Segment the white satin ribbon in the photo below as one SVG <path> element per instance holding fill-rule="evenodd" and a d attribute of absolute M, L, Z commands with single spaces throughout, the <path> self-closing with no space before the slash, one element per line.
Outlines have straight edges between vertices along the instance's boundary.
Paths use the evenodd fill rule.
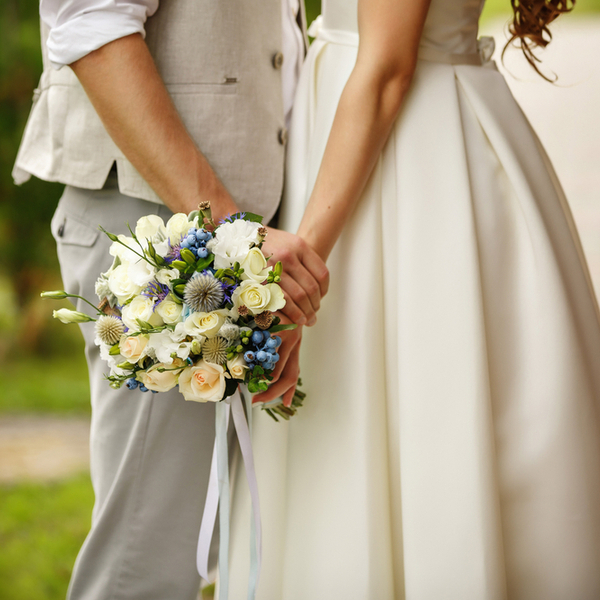
<path fill-rule="evenodd" d="M 251 433 L 252 407 L 250 399 L 246 400 L 247 420 L 240 393 L 238 389 L 234 395 L 216 405 L 216 435 L 206 500 L 199 536 L 197 551 L 197 566 L 199 574 L 207 581 L 211 581 L 208 571 L 208 563 L 210 547 L 216 521 L 217 508 L 219 508 L 220 535 L 218 576 L 219 580 L 219 593 L 218 600 L 228 600 L 228 564 L 229 542 L 230 496 L 227 434 L 230 412 L 232 416 L 242 455 L 252 503 L 253 517 L 251 522 L 250 571 L 248 589 L 248 600 L 254 600 L 260 574 L 262 550 L 262 534 L 258 488 L 252 450 Z"/>

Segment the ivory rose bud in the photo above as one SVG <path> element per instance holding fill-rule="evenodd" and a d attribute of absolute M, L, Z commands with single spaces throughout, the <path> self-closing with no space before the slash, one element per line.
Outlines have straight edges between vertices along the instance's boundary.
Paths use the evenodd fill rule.
<path fill-rule="evenodd" d="M 122 312 L 122 319 L 124 324 L 132 331 L 138 331 L 140 328 L 136 319 L 144 320 L 154 326 L 158 326 L 163 324 L 163 320 L 160 314 L 154 310 L 156 299 L 147 297 L 142 295 L 137 295 L 130 303 L 123 307 Z"/>
<path fill-rule="evenodd" d="M 227 367 L 231 375 L 235 379 L 244 379 L 245 371 L 249 368 L 242 354 L 238 354 L 234 359 L 227 361 Z"/>
<path fill-rule="evenodd" d="M 138 335 L 136 336 L 131 336 L 122 338 L 119 345 L 121 355 L 129 362 L 133 364 L 138 362 L 145 355 L 145 351 L 148 341 L 148 336 L 144 335 Z"/>
<path fill-rule="evenodd" d="M 166 392 L 174 388 L 177 384 L 180 370 L 171 370 L 177 367 L 183 367 L 183 361 L 174 361 L 172 365 L 167 365 L 162 363 L 158 363 L 145 371 L 138 371 L 136 377 L 140 381 L 150 390 L 158 392 Z M 159 369 L 165 369 L 162 373 Z"/>
<path fill-rule="evenodd" d="M 80 323 L 87 322 L 96 320 L 84 313 L 65 308 L 61 308 L 53 311 L 53 317 L 59 320 L 65 324 L 76 323 Z"/>
<path fill-rule="evenodd" d="M 186 400 L 200 402 L 218 402 L 223 398 L 226 386 L 224 369 L 221 365 L 209 363 L 203 360 L 199 360 L 194 366 L 185 368 L 179 377 L 179 389 Z"/>
<path fill-rule="evenodd" d="M 217 228 L 215 232 L 215 237 L 207 243 L 207 247 L 215 256 L 214 265 L 216 269 L 227 268 L 231 267 L 236 262 L 241 263 L 244 259 L 252 246 L 259 243 L 261 239 L 257 231 L 261 227 L 260 223 L 256 223 L 238 219 L 232 222 L 227 222 Z"/>
<path fill-rule="evenodd" d="M 165 323 L 171 325 L 178 323 L 180 321 L 183 308 L 183 304 L 177 303 L 168 295 L 158 306 L 156 309 L 156 313 L 160 316 Z"/>
<path fill-rule="evenodd" d="M 184 322 L 184 327 L 187 334 L 194 337 L 214 337 L 218 332 L 225 321 L 229 311 L 224 309 L 220 309 L 209 313 L 199 312 L 192 313 Z"/>
<path fill-rule="evenodd" d="M 166 225 L 166 230 L 172 244 L 176 244 L 180 242 L 183 236 L 185 236 L 190 228 L 194 226 L 194 224 L 188 220 L 188 216 L 183 213 L 175 213 L 168 221 Z"/>
<path fill-rule="evenodd" d="M 123 304 L 132 297 L 140 293 L 143 288 L 133 282 L 129 276 L 128 271 L 129 263 L 124 262 L 112 270 L 109 275 L 108 282 L 108 286 L 111 292 L 117 297 L 119 304 Z"/>
<path fill-rule="evenodd" d="M 243 281 L 234 292 L 232 296 L 233 307 L 232 311 L 234 318 L 237 318 L 239 306 L 245 305 L 251 314 L 256 315 L 268 310 L 274 312 L 285 306 L 285 301 L 281 288 L 276 283 L 263 285 L 249 279 Z"/>
<path fill-rule="evenodd" d="M 142 242 L 146 239 L 153 241 L 156 237 L 161 240 L 167 236 L 167 231 L 162 218 L 156 215 L 148 215 L 139 219 L 136 225 L 135 234 L 139 241 Z"/>
<path fill-rule="evenodd" d="M 258 247 L 252 247 L 249 251 L 245 258 L 241 261 L 240 265 L 244 270 L 241 276 L 242 280 L 250 279 L 258 283 L 263 283 L 267 278 L 271 268 L 267 266 L 267 261 L 262 252 Z"/>

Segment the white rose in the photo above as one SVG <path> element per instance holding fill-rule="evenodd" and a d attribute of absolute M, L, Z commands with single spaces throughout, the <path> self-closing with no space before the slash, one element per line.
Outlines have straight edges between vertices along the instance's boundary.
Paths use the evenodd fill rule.
<path fill-rule="evenodd" d="M 155 359 L 166 364 L 171 364 L 175 358 L 186 360 L 190 354 L 192 343 L 178 340 L 169 329 L 165 329 L 158 333 L 149 334 L 149 341 L 144 353 Z"/>
<path fill-rule="evenodd" d="M 207 248 L 216 255 L 214 264 L 216 269 L 224 268 L 228 268 L 236 262 L 242 262 L 253 244 L 258 244 L 261 239 L 257 231 L 261 227 L 260 223 L 249 222 L 241 219 L 238 219 L 232 222 L 227 222 L 217 228 L 215 232 L 215 237 L 207 243 Z"/>
<path fill-rule="evenodd" d="M 129 263 L 124 262 L 111 271 L 108 280 L 108 286 L 110 290 L 117 298 L 120 304 L 122 304 L 134 296 L 140 293 L 143 288 L 132 281 L 128 274 Z"/>
<path fill-rule="evenodd" d="M 168 296 L 157 306 L 156 311 L 166 324 L 172 325 L 177 323 L 180 321 L 183 308 L 183 305 L 174 301 Z"/>
<path fill-rule="evenodd" d="M 249 251 L 245 258 L 240 263 L 240 265 L 244 270 L 241 276 L 242 280 L 250 279 L 256 282 L 261 283 L 267 279 L 269 271 L 273 268 L 267 266 L 267 261 L 262 252 L 258 247 L 252 247 Z"/>
<path fill-rule="evenodd" d="M 227 361 L 227 367 L 230 373 L 233 378 L 244 380 L 245 372 L 248 368 L 247 364 L 242 354 L 238 354 L 234 359 Z"/>
<path fill-rule="evenodd" d="M 148 336 L 144 335 L 139 335 L 135 336 L 123 337 L 119 343 L 121 355 L 129 362 L 133 364 L 138 362 L 142 357 L 146 356 L 146 347 L 148 343 Z"/>
<path fill-rule="evenodd" d="M 139 241 L 143 243 L 144 239 L 154 241 L 155 239 L 162 240 L 167 236 L 167 231 L 162 218 L 156 215 L 148 215 L 139 219 L 136 225 L 135 234 Z"/>
<path fill-rule="evenodd" d="M 170 370 L 179 367 L 183 367 L 183 361 L 177 361 L 170 365 L 158 363 L 145 371 L 138 371 L 136 377 L 144 385 L 150 390 L 161 392 L 166 392 L 174 388 L 177 384 L 180 370 Z M 161 372 L 159 369 L 168 369 Z"/>
<path fill-rule="evenodd" d="M 110 247 L 109 250 L 110 255 L 121 260 L 121 262 L 134 262 L 140 259 L 139 253 L 141 253 L 141 249 L 135 240 L 131 237 L 130 237 L 121 234 L 116 237 L 123 243 L 113 242 Z"/>
<path fill-rule="evenodd" d="M 179 271 L 176 269 L 159 269 L 156 275 L 156 278 L 158 282 L 164 285 L 170 285 L 171 281 L 179 277 Z"/>
<path fill-rule="evenodd" d="M 172 244 L 176 244 L 180 242 L 182 238 L 186 235 L 190 228 L 194 227 L 194 224 L 188 220 L 188 216 L 183 213 L 175 213 L 169 220 L 166 225 L 166 230 Z"/>
<path fill-rule="evenodd" d="M 155 277 L 157 269 L 145 260 L 139 259 L 138 261 L 130 263 L 127 271 L 128 275 L 134 284 L 143 288 L 147 286 Z"/>
<path fill-rule="evenodd" d="M 186 333 L 191 336 L 196 337 L 205 337 L 210 338 L 215 336 L 225 321 L 229 311 L 221 309 L 209 313 L 197 312 L 193 313 L 185 320 L 184 325 Z"/>
<path fill-rule="evenodd" d="M 226 386 L 224 368 L 220 365 L 209 363 L 201 359 L 196 365 L 187 368 L 179 375 L 179 389 L 186 400 L 200 402 L 217 402 L 223 399 Z"/>
<path fill-rule="evenodd" d="M 276 284 L 259 284 L 252 280 L 245 280 L 237 287 L 232 296 L 233 307 L 231 315 L 235 318 L 239 317 L 238 308 L 242 305 L 246 306 L 251 314 L 256 315 L 268 310 L 274 312 L 285 306 L 285 301 L 281 288 Z"/>
<path fill-rule="evenodd" d="M 142 295 L 137 295 L 130 303 L 123 307 L 122 312 L 122 319 L 124 324 L 132 331 L 139 331 L 139 326 L 136 319 L 140 319 L 149 323 L 154 326 L 162 325 L 163 321 L 160 315 L 154 310 L 156 299 L 147 297 Z"/>

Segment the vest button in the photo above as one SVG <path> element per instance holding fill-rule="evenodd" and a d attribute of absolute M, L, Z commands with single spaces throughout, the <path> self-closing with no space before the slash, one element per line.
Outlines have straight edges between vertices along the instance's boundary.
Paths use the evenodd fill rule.
<path fill-rule="evenodd" d="M 282 65 L 283 65 L 284 57 L 282 53 L 281 52 L 277 52 L 273 55 L 272 59 L 272 63 L 274 68 L 277 69 L 281 69 Z"/>
<path fill-rule="evenodd" d="M 284 127 L 279 130 L 278 135 L 278 140 L 281 145 L 285 145 L 287 143 L 288 135 L 288 130 Z"/>

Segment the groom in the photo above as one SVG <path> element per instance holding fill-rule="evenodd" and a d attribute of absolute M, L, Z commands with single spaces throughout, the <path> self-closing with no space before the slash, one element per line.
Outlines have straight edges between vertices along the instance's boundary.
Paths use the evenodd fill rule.
<path fill-rule="evenodd" d="M 41 0 L 43 73 L 13 172 L 17 184 L 33 176 L 67 184 L 52 223 L 65 289 L 93 299 L 95 277 L 110 266 L 109 242 L 97 232 L 98 224 L 115 233 L 125 232 L 125 224 L 152 212 L 167 219 L 172 212 L 189 212 L 208 199 L 217 219 L 242 209 L 260 213 L 268 223 L 276 214 L 281 195 L 288 117 L 296 79 L 305 49 L 304 18 L 298 0 L 224 1 L 206 0 L 94 0 Z M 77 558 L 69 590 L 70 600 L 193 600 L 200 584 L 195 567 L 195 549 L 206 490 L 214 435 L 214 405 L 185 402 L 177 393 L 155 394 L 110 389 L 102 377 L 104 369 L 90 327 L 83 326 L 90 377 L 92 406 L 91 473 L 96 497 L 91 530 Z M 312 325 L 329 277 L 324 263 L 296 236 L 270 227 L 264 250 L 284 262 L 287 278 L 281 283 L 287 295 L 286 317 L 301 324 Z M 298 375 L 297 350 L 301 333 L 288 331 L 273 391 L 289 399 Z"/>

